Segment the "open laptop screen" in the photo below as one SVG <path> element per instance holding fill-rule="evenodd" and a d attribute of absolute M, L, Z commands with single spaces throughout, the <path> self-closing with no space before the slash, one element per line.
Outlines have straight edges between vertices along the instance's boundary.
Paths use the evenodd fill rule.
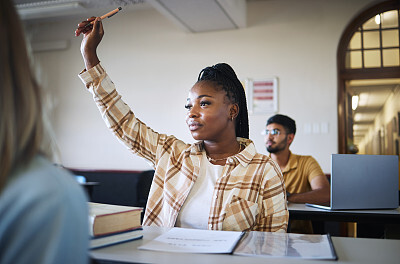
<path fill-rule="evenodd" d="M 368 155 L 346 154 L 332 154 L 331 159 L 331 199 L 330 206 L 318 207 L 318 208 L 335 210 L 358 209 L 391 209 L 399 207 L 399 166 L 398 156 L 392 155 Z"/>

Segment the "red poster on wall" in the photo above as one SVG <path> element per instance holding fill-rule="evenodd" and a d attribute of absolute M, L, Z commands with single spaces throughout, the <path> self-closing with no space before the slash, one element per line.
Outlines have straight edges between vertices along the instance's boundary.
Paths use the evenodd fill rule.
<path fill-rule="evenodd" d="M 259 113 L 265 114 L 266 113 L 274 113 L 278 111 L 278 107 L 277 78 L 269 78 L 271 79 L 251 80 L 246 80 L 246 85 L 248 93 L 248 104 L 249 112 L 254 114 Z"/>

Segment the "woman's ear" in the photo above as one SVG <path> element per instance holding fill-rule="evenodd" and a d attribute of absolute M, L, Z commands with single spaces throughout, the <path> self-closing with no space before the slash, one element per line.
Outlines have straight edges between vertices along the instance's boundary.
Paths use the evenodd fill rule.
<path fill-rule="evenodd" d="M 234 119 L 238 116 L 239 112 L 239 107 L 237 103 L 233 104 L 231 104 L 230 109 L 230 118 L 233 122 L 233 118 Z"/>

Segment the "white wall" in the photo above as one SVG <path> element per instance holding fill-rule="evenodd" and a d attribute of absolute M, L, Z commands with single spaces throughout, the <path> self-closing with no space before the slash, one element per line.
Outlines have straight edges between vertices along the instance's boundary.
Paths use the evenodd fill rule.
<path fill-rule="evenodd" d="M 188 142 L 193 142 L 184 120 L 186 112 L 184 106 L 188 90 L 194 83 L 201 69 L 219 62 L 227 62 L 233 67 L 240 79 L 279 77 L 279 113 L 287 114 L 296 120 L 299 129 L 291 149 L 294 153 L 312 155 L 318 160 L 325 172 L 330 172 L 330 155 L 338 151 L 336 50 L 341 34 L 353 16 L 372 1 L 360 0 L 301 0 L 252 1 L 248 3 L 248 26 L 243 29 L 193 34 L 184 32 L 156 11 L 151 9 L 122 12 L 111 19 L 104 21 L 105 35 L 98 52 L 101 60 L 126 102 L 130 105 L 137 116 L 157 131 L 174 135 Z M 107 130 L 91 97 L 77 76 L 84 67 L 79 50 L 81 38 L 75 38 L 73 32 L 78 21 L 60 23 L 29 25 L 31 35 L 34 42 L 43 41 L 66 40 L 70 43 L 69 48 L 61 51 L 35 53 L 36 64 L 40 70 L 40 80 L 54 105 L 51 112 L 62 164 L 67 167 L 101 169 L 140 170 L 149 168 L 146 162 L 133 155 Z M 266 153 L 260 131 L 264 128 L 266 119 L 272 114 L 250 116 L 250 138 L 254 141 L 259 152 Z M 328 122 L 328 133 L 305 133 L 304 127 L 317 126 Z"/>

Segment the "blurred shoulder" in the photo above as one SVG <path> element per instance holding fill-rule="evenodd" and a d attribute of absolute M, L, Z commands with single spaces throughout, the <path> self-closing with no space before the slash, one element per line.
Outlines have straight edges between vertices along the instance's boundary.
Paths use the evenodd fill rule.
<path fill-rule="evenodd" d="M 39 155 L 34 157 L 30 163 L 23 167 L 17 169 L 7 184 L 3 194 L 4 198 L 8 198 L 12 200 L 18 200 L 34 202 L 44 200 L 63 201 L 66 203 L 70 202 L 77 203 L 85 203 L 87 199 L 83 189 L 76 181 L 71 173 L 54 165 L 47 159 Z"/>

